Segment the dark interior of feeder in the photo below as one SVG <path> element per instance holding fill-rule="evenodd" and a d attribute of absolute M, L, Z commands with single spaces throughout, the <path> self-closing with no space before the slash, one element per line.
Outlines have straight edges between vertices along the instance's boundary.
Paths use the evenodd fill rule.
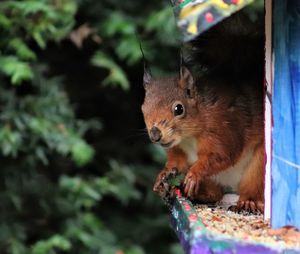
<path fill-rule="evenodd" d="M 264 76 L 265 46 L 265 33 L 264 10 L 260 10 L 256 12 L 257 16 L 251 16 L 247 7 L 242 10 L 234 14 L 211 28 L 190 42 L 184 45 L 184 50 L 185 62 L 190 68 L 195 70 L 194 73 L 201 73 L 214 72 L 221 76 L 227 76 L 245 79 L 245 77 L 259 77 L 262 81 Z"/>
<path fill-rule="evenodd" d="M 255 16 L 250 15 L 247 7 L 242 10 L 232 15 L 199 36 L 185 46 L 186 57 L 185 61 L 190 68 L 194 70 L 194 73 L 213 73 L 225 79 L 228 77 L 239 79 L 243 82 L 248 79 L 256 80 L 261 89 L 264 89 L 265 48 L 265 15 L 263 9 L 257 11 Z M 211 204 L 207 205 L 199 204 L 195 200 L 195 205 L 200 208 L 205 207 L 208 209 L 222 209 L 226 211 L 237 202 L 238 196 L 236 193 L 226 189 L 225 194 L 222 201 L 217 204 Z M 262 215 L 258 213 L 255 215 L 246 211 L 238 214 L 241 216 L 247 216 L 251 215 L 253 219 L 262 219 Z M 263 222 L 268 224 L 269 222 Z"/>
<path fill-rule="evenodd" d="M 211 28 L 190 42 L 183 45 L 183 52 L 184 62 L 189 68 L 193 70 L 194 75 L 204 75 L 211 73 L 225 79 L 228 78 L 241 80 L 241 83 L 248 79 L 254 80 L 263 91 L 264 87 L 264 74 L 265 52 L 265 18 L 263 9 L 257 11 L 255 16 L 251 15 L 246 7 Z M 232 194 L 223 200 L 223 207 L 227 208 L 235 203 L 239 196 Z M 178 186 L 183 177 L 181 174 L 176 180 L 171 183 Z M 228 194 L 228 188 L 224 191 Z"/>

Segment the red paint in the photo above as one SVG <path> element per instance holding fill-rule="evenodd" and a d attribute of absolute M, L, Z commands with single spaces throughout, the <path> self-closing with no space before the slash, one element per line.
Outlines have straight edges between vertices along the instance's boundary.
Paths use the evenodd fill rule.
<path fill-rule="evenodd" d="M 186 202 L 184 203 L 183 204 L 183 205 L 186 211 L 190 211 L 191 210 L 191 206 Z"/>
<path fill-rule="evenodd" d="M 178 189 L 176 189 L 175 192 L 176 196 L 180 198 L 181 197 L 182 197 L 181 191 Z"/>
<path fill-rule="evenodd" d="M 198 220 L 198 219 L 197 215 L 193 214 L 188 217 L 188 218 L 190 222 L 194 222 Z"/>
<path fill-rule="evenodd" d="M 207 12 L 205 15 L 205 18 L 208 23 L 210 23 L 214 21 L 214 17 L 212 13 L 211 12 Z"/>
<path fill-rule="evenodd" d="M 231 0 L 232 4 L 236 4 L 236 6 L 239 2 L 239 0 L 232 0 L 232 2 Z"/>

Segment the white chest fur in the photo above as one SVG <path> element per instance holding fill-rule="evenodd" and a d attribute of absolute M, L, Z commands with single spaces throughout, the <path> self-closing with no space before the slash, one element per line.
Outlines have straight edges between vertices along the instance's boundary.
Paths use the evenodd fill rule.
<path fill-rule="evenodd" d="M 185 152 L 186 155 L 188 160 L 188 164 L 191 165 L 196 162 L 198 158 L 197 151 L 197 142 L 195 138 L 185 138 L 187 139 L 183 139 L 179 145 L 181 149 Z"/>
<path fill-rule="evenodd" d="M 241 160 L 232 167 L 229 168 L 216 175 L 212 176 L 212 180 L 213 179 L 222 186 L 226 188 L 230 188 L 233 192 L 237 192 L 238 190 L 239 184 L 243 175 L 245 171 L 245 168 L 250 161 L 252 156 L 252 152 L 248 152 Z M 190 166 L 195 163 L 198 159 L 197 150 L 197 142 L 195 138 L 187 138 L 183 140 L 182 140 L 180 144 L 179 143 L 180 148 L 184 151 L 187 156 L 188 162 Z"/>
<path fill-rule="evenodd" d="M 244 155 L 242 159 L 238 161 L 235 165 L 216 175 L 212 176 L 213 179 L 221 185 L 226 188 L 230 188 L 231 193 L 232 192 L 238 192 L 240 182 L 243 175 L 246 167 L 250 161 L 252 157 L 252 151 Z"/>

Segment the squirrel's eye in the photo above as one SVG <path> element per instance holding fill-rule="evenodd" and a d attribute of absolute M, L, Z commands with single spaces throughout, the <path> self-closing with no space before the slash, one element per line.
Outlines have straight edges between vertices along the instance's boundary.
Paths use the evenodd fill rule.
<path fill-rule="evenodd" d="M 184 114 L 184 106 L 181 104 L 176 104 L 174 108 L 174 114 L 175 116 L 179 116 Z"/>

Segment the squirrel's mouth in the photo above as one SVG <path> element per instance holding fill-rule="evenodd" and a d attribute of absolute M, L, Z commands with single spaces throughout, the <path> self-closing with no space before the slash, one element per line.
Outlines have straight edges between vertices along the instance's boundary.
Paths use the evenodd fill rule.
<path fill-rule="evenodd" d="M 171 147 L 175 140 L 173 140 L 167 143 L 160 143 L 161 146 L 165 148 L 167 148 Z"/>

